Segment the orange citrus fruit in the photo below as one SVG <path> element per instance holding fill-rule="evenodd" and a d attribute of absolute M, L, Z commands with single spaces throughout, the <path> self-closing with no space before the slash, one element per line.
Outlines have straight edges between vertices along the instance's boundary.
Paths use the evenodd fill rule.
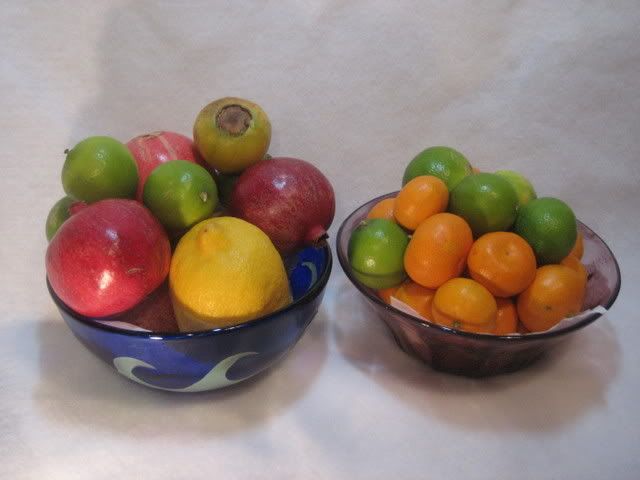
<path fill-rule="evenodd" d="M 503 297 L 508 297 L 516 295 L 528 287 L 535 277 L 536 269 L 536 262 L 535 255 L 530 245 L 521 237 L 511 232 L 491 232 L 480 237 L 473 244 L 469 253 L 467 262 L 471 277 L 487 288 L 494 296 Z"/>
<path fill-rule="evenodd" d="M 497 335 L 504 335 L 516 333 L 518 328 L 518 319 L 516 306 L 511 298 L 496 298 L 497 307 L 496 326 L 493 333 Z"/>
<path fill-rule="evenodd" d="M 367 215 L 366 219 L 372 219 L 381 218 L 390 220 L 394 220 L 394 213 L 395 198 L 387 198 L 380 201 L 373 206 Z"/>
<path fill-rule="evenodd" d="M 531 285 L 518 296 L 517 305 L 518 317 L 528 331 L 535 332 L 545 331 L 557 324 L 563 319 L 578 314 L 581 310 L 585 292 L 585 284 L 578 273 L 568 266 L 553 264 L 538 268 L 535 278 Z"/>
<path fill-rule="evenodd" d="M 579 259 L 582 259 L 582 257 L 584 253 L 584 241 L 582 232 L 578 231 L 576 241 L 572 249 L 569 254 L 574 256 Z"/>
<path fill-rule="evenodd" d="M 426 175 L 416 177 L 411 180 L 401 189 L 396 198 L 393 214 L 398 223 L 409 230 L 415 230 L 422 221 L 431 216 L 445 211 L 448 203 L 449 193 L 445 183 L 440 178 L 433 176 Z"/>
<path fill-rule="evenodd" d="M 395 294 L 399 287 L 398 285 L 386 288 L 377 290 L 377 294 L 379 298 L 383 300 L 385 303 L 390 304 L 391 302 L 391 297 Z"/>
<path fill-rule="evenodd" d="M 433 298 L 435 294 L 435 290 L 426 288 L 410 280 L 407 280 L 400 286 L 393 296 L 398 300 L 406 304 L 422 316 L 428 319 L 432 319 L 432 315 L 431 311 Z"/>
<path fill-rule="evenodd" d="M 526 329 L 526 327 L 521 323 L 523 322 L 518 321 L 517 326 L 517 330 L 516 328 L 517 333 L 524 334 L 531 333 L 530 331 Z"/>
<path fill-rule="evenodd" d="M 438 213 L 423 221 L 413 234 L 404 254 L 404 268 L 411 279 L 422 286 L 433 289 L 437 288 L 448 280 L 460 275 L 464 269 L 468 253 L 473 241 L 471 230 L 469 226 L 461 217 L 448 213 Z"/>
<path fill-rule="evenodd" d="M 564 259 L 559 263 L 562 265 L 567 266 L 576 272 L 579 276 L 582 282 L 584 283 L 585 287 L 588 279 L 588 274 L 586 268 L 576 256 L 570 254 Z"/>
<path fill-rule="evenodd" d="M 437 289 L 433 299 L 432 310 L 433 320 L 439 324 L 463 330 L 480 333 L 493 333 L 496 327 L 497 305 L 495 299 L 487 289 L 474 280 L 463 278 L 455 278 L 446 282 Z"/>

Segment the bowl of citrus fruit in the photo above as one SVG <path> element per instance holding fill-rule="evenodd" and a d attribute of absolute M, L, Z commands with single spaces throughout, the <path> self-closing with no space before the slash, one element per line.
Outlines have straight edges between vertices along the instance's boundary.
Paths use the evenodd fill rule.
<path fill-rule="evenodd" d="M 341 225 L 336 241 L 338 259 L 347 276 L 362 294 L 366 304 L 386 323 L 401 348 L 438 370 L 469 376 L 479 377 L 515 371 L 533 363 L 570 334 L 594 321 L 615 302 L 620 286 L 620 271 L 614 255 L 602 239 L 577 219 L 567 202 L 551 197 L 538 197 L 531 183 L 519 173 L 505 170 L 491 173 L 477 171 L 461 153 L 450 147 L 431 147 L 419 153 L 406 167 L 401 190 L 374 198 L 351 213 Z"/>
<path fill-rule="evenodd" d="M 122 375 L 144 386 L 176 392 L 195 392 L 215 389 L 245 381 L 270 367 L 294 347 L 318 311 L 331 270 L 332 256 L 325 238 L 336 208 L 333 191 L 328 179 L 315 166 L 305 160 L 267 155 L 272 128 L 265 112 L 256 104 L 240 98 L 226 97 L 210 103 L 196 116 L 193 139 L 174 132 L 161 131 L 137 136 L 125 144 L 109 136 L 90 136 L 66 151 L 61 177 L 65 196 L 54 205 L 45 221 L 48 244 L 46 254 L 47 288 L 64 321 L 82 344 Z"/>

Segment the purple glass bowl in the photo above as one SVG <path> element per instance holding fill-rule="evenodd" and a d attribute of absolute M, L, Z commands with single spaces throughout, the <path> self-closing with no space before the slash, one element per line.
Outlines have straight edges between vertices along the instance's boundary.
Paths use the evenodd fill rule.
<path fill-rule="evenodd" d="M 602 314 L 594 313 L 569 326 L 546 332 L 521 335 L 484 335 L 457 330 L 419 319 L 403 312 L 383 302 L 373 290 L 360 283 L 355 277 L 348 261 L 348 245 L 351 234 L 375 204 L 383 199 L 396 196 L 396 191 L 374 199 L 356 209 L 341 225 L 336 240 L 337 253 L 340 264 L 349 279 L 362 294 L 371 311 L 388 326 L 400 347 L 406 352 L 419 358 L 437 370 L 472 377 L 481 377 L 516 371 L 531 364 L 564 340 L 572 333 L 595 321 Z M 602 239 L 586 226 L 578 221 L 578 227 L 584 237 L 584 254 L 582 260 L 588 272 L 587 292 L 585 297 L 584 310 L 600 305 L 609 310 L 617 297 L 621 283 L 620 270 L 614 255 Z"/>

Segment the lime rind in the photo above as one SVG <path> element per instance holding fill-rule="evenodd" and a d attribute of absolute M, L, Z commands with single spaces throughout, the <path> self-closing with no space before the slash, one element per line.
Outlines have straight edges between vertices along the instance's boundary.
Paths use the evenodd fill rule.
<path fill-rule="evenodd" d="M 499 170 L 494 173 L 500 176 L 509 182 L 516 192 L 518 199 L 518 208 L 522 207 L 538 197 L 533 186 L 529 180 L 521 174 L 512 170 Z"/>
<path fill-rule="evenodd" d="M 214 179 L 206 169 L 194 163 L 183 160 L 175 160 L 164 163 L 155 168 L 146 180 L 143 191 L 143 202 L 166 228 L 172 231 L 186 229 L 207 218 L 211 217 L 218 203 L 218 190 Z"/>
<path fill-rule="evenodd" d="M 514 231 L 528 242 L 534 251 L 539 266 L 549 264 L 559 263 L 569 254 L 577 239 L 577 223 L 575 215 L 571 208 L 564 201 L 551 197 L 544 197 L 533 200 L 519 210 L 515 224 Z"/>
<path fill-rule="evenodd" d="M 352 268 L 362 274 L 379 276 L 394 275 L 404 270 L 404 254 L 409 242 L 409 238 L 405 231 L 394 222 L 387 219 L 370 219 L 362 222 L 352 234 L 348 248 L 348 258 Z"/>
<path fill-rule="evenodd" d="M 451 147 L 441 146 L 435 146 L 424 150 L 414 157 L 405 170 L 402 182 L 403 186 L 415 177 L 423 175 L 430 175 L 435 176 L 444 181 L 450 191 L 454 189 L 461 180 L 472 173 L 472 169 L 470 164 L 464 155 Z"/>
<path fill-rule="evenodd" d="M 47 240 L 50 241 L 61 226 L 70 216 L 69 208 L 76 201 L 70 197 L 66 196 L 56 202 L 51 209 L 47 217 L 46 222 L 45 231 Z"/>
<path fill-rule="evenodd" d="M 359 282 L 368 287 L 376 290 L 388 288 L 398 285 L 404 281 L 408 276 L 404 270 L 388 275 L 374 275 L 360 272 L 354 269 L 353 274 Z"/>
<path fill-rule="evenodd" d="M 126 146 L 114 138 L 105 136 L 93 136 L 83 140 L 68 151 L 62 171 L 61 178 L 64 191 L 69 196 L 75 199 L 90 203 L 109 198 L 135 198 L 138 182 L 138 175 L 137 166 L 132 155 Z"/>
<path fill-rule="evenodd" d="M 475 237 L 494 231 L 507 231 L 513 226 L 517 215 L 518 201 L 516 192 L 507 180 L 497 175 L 488 173 L 478 173 L 478 174 L 464 178 L 451 193 L 449 203 L 449 211 L 465 219 L 471 228 Z"/>

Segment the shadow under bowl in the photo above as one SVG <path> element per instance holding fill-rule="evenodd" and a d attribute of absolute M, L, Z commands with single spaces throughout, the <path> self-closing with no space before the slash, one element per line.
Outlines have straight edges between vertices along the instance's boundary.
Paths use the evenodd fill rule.
<path fill-rule="evenodd" d="M 482 377 L 516 371 L 533 363 L 576 331 L 583 328 L 600 317 L 602 313 L 594 312 L 570 325 L 539 333 L 502 335 L 489 335 L 467 332 L 450 328 L 428 321 L 424 321 L 399 310 L 383 302 L 374 290 L 363 285 L 355 276 L 348 259 L 348 244 L 352 233 L 375 204 L 384 199 L 397 196 L 397 191 L 376 198 L 359 207 L 347 217 L 340 227 L 336 240 L 338 260 L 347 277 L 360 292 L 371 313 L 383 321 L 391 331 L 401 349 L 425 362 L 436 370 L 472 377 Z M 590 309 L 600 305 L 609 310 L 617 297 L 621 283 L 620 270 L 614 255 L 602 239 L 584 224 L 578 221 L 578 227 L 584 238 L 584 254 L 582 260 L 588 272 L 587 288 L 583 310 Z"/>
<path fill-rule="evenodd" d="M 257 319 L 234 326 L 190 333 L 165 333 L 130 330 L 108 324 L 108 318 L 89 318 L 74 312 L 57 296 L 47 281 L 49 292 L 62 317 L 77 339 L 89 350 L 122 375 L 147 387 L 177 392 L 196 392 L 212 390 L 242 382 L 269 368 L 286 355 L 299 340 L 317 313 L 331 272 L 332 256 L 328 244 L 318 248 L 308 247 L 298 252 L 286 262 L 294 302 L 282 309 Z M 127 321 L 127 312 L 118 315 L 118 319 Z M 135 319 L 131 318 L 130 323 L 136 324 Z"/>

